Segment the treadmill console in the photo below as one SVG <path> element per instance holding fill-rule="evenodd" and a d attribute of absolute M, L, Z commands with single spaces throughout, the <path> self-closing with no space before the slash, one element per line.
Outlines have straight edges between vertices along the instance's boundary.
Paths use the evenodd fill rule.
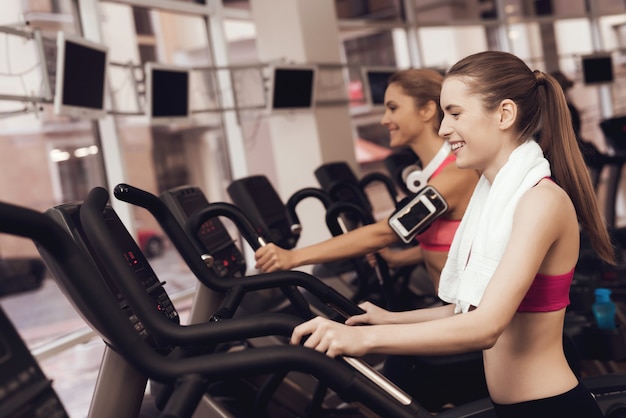
<path fill-rule="evenodd" d="M 226 189 L 233 202 L 237 206 L 243 211 L 264 239 L 286 249 L 292 249 L 297 245 L 298 236 L 292 232 L 285 205 L 272 185 L 264 175 L 255 175 L 233 181 Z"/>
<path fill-rule="evenodd" d="M 321 187 L 330 197 L 334 202 L 347 202 L 355 205 L 361 208 L 367 213 L 372 213 L 372 206 L 353 171 L 346 162 L 330 162 L 320 166 L 313 172 Z M 354 229 L 362 224 L 363 220 L 354 213 L 343 213 L 342 218 L 348 230 Z"/>
<path fill-rule="evenodd" d="M 205 222 L 197 233 L 197 237 L 204 247 L 199 249 L 201 253 L 208 254 L 213 258 L 213 262 L 209 269 L 220 278 L 234 277 L 236 278 L 245 276 L 246 266 L 245 258 L 237 246 L 222 222 L 216 217 Z M 172 213 L 183 228 L 188 218 L 197 211 L 205 208 L 210 205 L 200 188 L 193 186 L 181 186 L 161 193 L 160 198 Z"/>
<path fill-rule="evenodd" d="M 179 315 L 163 287 L 164 283 L 160 282 L 135 241 L 112 208 L 108 204 L 103 214 L 104 220 L 119 246 L 119 252 L 133 272 L 137 279 L 153 300 L 157 309 L 167 318 L 176 323 L 180 323 Z M 130 307 L 116 282 L 115 274 L 92 247 L 84 234 L 79 215 L 80 203 L 67 203 L 49 209 L 46 214 L 50 216 L 65 229 L 69 232 L 76 242 L 91 256 L 92 260 L 105 281 L 107 286 L 118 301 L 120 308 L 124 310 L 137 332 L 152 346 L 156 348 L 163 348 L 145 328 L 137 316 Z M 39 248 L 40 253 L 55 275 L 61 270 L 55 266 L 55 261 L 46 254 L 45 250 Z"/>
<path fill-rule="evenodd" d="M 347 201 L 359 205 L 364 203 L 362 197 L 356 192 L 359 192 L 358 180 L 354 173 L 347 163 L 343 162 L 331 162 L 320 166 L 313 172 L 323 190 L 327 192 L 334 201 Z M 353 188 L 335 186 L 336 183 L 343 183 L 347 185 L 354 186 Z"/>

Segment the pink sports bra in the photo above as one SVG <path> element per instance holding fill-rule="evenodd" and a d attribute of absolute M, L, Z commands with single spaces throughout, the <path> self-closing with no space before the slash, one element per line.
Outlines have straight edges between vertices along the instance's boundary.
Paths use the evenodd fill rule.
<path fill-rule="evenodd" d="M 432 223 L 425 231 L 415 237 L 415 238 L 423 249 L 428 251 L 447 252 L 449 251 L 451 243 L 461 221 L 462 220 L 453 220 L 445 219 L 441 217 L 432 222 Z M 433 173 L 431 177 L 432 178 L 438 174 L 449 164 L 456 160 L 455 154 L 450 154 L 438 168 Z"/>
<path fill-rule="evenodd" d="M 569 293 L 575 269 L 575 267 L 567 273 L 553 276 L 537 273 L 528 291 L 517 310 L 519 312 L 547 312 L 556 311 L 568 306 L 570 302 Z M 554 181 L 551 177 L 543 177 L 547 180 Z"/>
<path fill-rule="evenodd" d="M 574 273 L 574 267 L 572 270 L 565 274 L 552 276 L 549 275 L 537 274 L 530 288 L 518 308 L 517 312 L 547 312 L 556 311 L 568 306 L 570 302 L 569 295 L 570 287 Z"/>
<path fill-rule="evenodd" d="M 450 249 L 451 243 L 460 223 L 460 220 L 449 220 L 441 218 L 438 218 L 423 232 L 415 237 L 419 244 L 424 250 L 442 252 L 448 252 Z"/>

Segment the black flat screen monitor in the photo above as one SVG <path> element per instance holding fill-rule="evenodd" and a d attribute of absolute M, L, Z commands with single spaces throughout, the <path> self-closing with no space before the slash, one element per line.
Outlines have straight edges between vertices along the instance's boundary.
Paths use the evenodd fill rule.
<path fill-rule="evenodd" d="M 387 86 L 391 77 L 398 69 L 388 67 L 382 68 L 365 67 L 363 70 L 363 78 L 366 103 L 373 107 L 377 107 L 384 106 L 384 97 Z"/>
<path fill-rule="evenodd" d="M 270 110 L 275 111 L 301 109 L 311 109 L 314 105 L 314 98 L 316 71 L 315 67 L 299 66 L 274 66 L 272 70 Z"/>
<path fill-rule="evenodd" d="M 592 55 L 581 56 L 581 60 L 583 75 L 583 81 L 585 85 L 592 85 L 610 83 L 614 81 L 614 77 L 612 57 L 610 54 L 596 54 Z"/>
<path fill-rule="evenodd" d="M 57 32 L 57 47 L 54 106 L 54 114 L 81 118 L 100 118 L 106 115 L 105 102 L 106 79 L 108 60 L 108 48 L 103 45 L 89 41 L 83 38 L 67 34 L 63 32 Z"/>
<path fill-rule="evenodd" d="M 155 124 L 175 122 L 189 118 L 190 114 L 190 73 L 189 69 L 184 68 L 171 65 L 149 62 L 145 64 L 146 84 L 146 102 L 147 114 L 150 122 Z"/>

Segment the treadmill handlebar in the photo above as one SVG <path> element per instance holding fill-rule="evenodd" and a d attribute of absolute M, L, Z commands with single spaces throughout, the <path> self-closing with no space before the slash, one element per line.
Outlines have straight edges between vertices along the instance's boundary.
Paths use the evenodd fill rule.
<path fill-rule="evenodd" d="M 326 210 L 331 205 L 332 199 L 322 189 L 311 187 L 306 187 L 295 192 L 290 196 L 286 204 L 286 212 L 288 221 L 292 232 L 299 236 L 302 230 L 302 226 L 296 210 L 297 205 L 306 198 L 313 197 L 319 200 Z"/>
<path fill-rule="evenodd" d="M 378 172 L 372 172 L 367 174 L 360 179 L 358 183 L 360 188 L 365 192 L 366 187 L 373 183 L 378 182 L 383 184 L 393 203 L 397 203 L 398 193 L 396 189 L 395 185 L 392 179 L 386 175 L 382 173 Z"/>
<path fill-rule="evenodd" d="M 328 207 L 325 217 L 327 225 L 333 236 L 340 235 L 347 232 L 339 221 L 342 214 L 354 214 L 363 225 L 371 224 L 375 221 L 370 213 L 362 207 L 354 203 L 346 201 L 336 201 Z"/>
<path fill-rule="evenodd" d="M 235 319 L 233 323 L 226 324 L 226 322 L 202 323 L 182 326 L 167 319 L 157 311 L 155 301 L 148 293 L 136 276 L 134 272 L 120 255 L 119 245 L 112 237 L 102 215 L 108 201 L 108 192 L 100 186 L 92 189 L 83 203 L 80 210 L 80 217 L 86 237 L 112 271 L 111 275 L 116 277 L 117 284 L 124 294 L 132 303 L 132 308 L 150 332 L 160 342 L 173 345 L 181 345 L 200 344 L 205 345 L 267 335 L 279 335 L 286 336 L 290 335 L 294 327 L 303 320 L 293 316 L 278 314 L 271 315 L 267 314 L 259 315 L 258 321 L 242 321 Z"/>
<path fill-rule="evenodd" d="M 98 318 L 99 328 L 95 329 L 116 350 L 140 371 L 150 378 L 159 381 L 169 383 L 190 375 L 200 375 L 208 379 L 214 379 L 251 376 L 285 370 L 299 371 L 311 374 L 325 383 L 347 401 L 357 400 L 381 416 L 398 417 L 430 417 L 430 413 L 414 402 L 406 406 L 356 370 L 316 351 L 299 346 L 274 346 L 228 353 L 215 353 L 188 358 L 174 359 L 162 355 L 150 348 L 136 332 L 130 321 L 119 307 L 115 298 L 100 280 L 89 280 L 85 278 L 99 276 L 99 272 L 69 235 L 50 218 L 43 214 L 27 208 L 0 202 L 0 231 L 35 240 L 53 256 L 63 270 L 65 278 L 75 287 L 81 300 L 72 302 L 81 309 L 89 311 L 88 317 L 93 316 Z"/>
<path fill-rule="evenodd" d="M 208 210 L 200 210 L 186 222 L 185 228 L 194 233 L 187 233 L 162 201 L 157 197 L 147 192 L 126 184 L 121 184 L 115 187 L 115 196 L 120 200 L 143 207 L 154 216 L 195 275 L 208 287 L 217 291 L 226 291 L 236 285 L 241 287 L 246 291 L 266 289 L 272 287 L 298 286 L 304 288 L 324 302 L 332 307 L 345 317 L 365 313 L 357 304 L 317 278 L 304 272 L 296 271 L 285 271 L 244 276 L 235 279 L 218 277 L 211 274 L 202 258 L 201 251 L 197 248 L 203 248 L 202 244 L 196 237 L 195 232 L 205 222 L 221 213 L 229 212 L 234 216 L 241 217 L 242 223 L 248 224 L 248 232 L 254 232 L 254 228 L 245 215 L 238 207 L 230 204 L 219 205 L 212 203 Z M 265 244 L 260 236 L 255 233 L 256 238 L 259 242 L 258 248 Z"/>
<path fill-rule="evenodd" d="M 241 209 L 233 204 L 225 202 L 212 202 L 206 207 L 198 210 L 191 215 L 185 223 L 185 230 L 189 236 L 195 236 L 205 222 L 213 218 L 221 216 L 228 218 L 235 224 L 254 251 L 266 244 L 264 240 Z"/>

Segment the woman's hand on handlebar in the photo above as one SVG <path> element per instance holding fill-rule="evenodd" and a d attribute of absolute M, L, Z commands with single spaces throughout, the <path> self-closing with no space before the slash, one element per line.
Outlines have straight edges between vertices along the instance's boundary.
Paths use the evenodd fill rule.
<path fill-rule="evenodd" d="M 260 248 L 255 252 L 256 268 L 264 272 L 273 272 L 283 270 L 289 270 L 296 266 L 293 264 L 290 251 L 281 248 L 272 243 L 270 243 Z"/>
<path fill-rule="evenodd" d="M 363 302 L 359 306 L 365 313 L 348 318 L 344 324 L 322 317 L 317 317 L 295 327 L 291 337 L 291 344 L 302 344 L 306 347 L 312 348 L 331 357 L 342 355 L 356 357 L 360 357 L 368 353 L 367 327 L 353 326 L 351 325 L 373 325 L 390 323 L 391 312 L 377 306 L 370 302 Z"/>
<path fill-rule="evenodd" d="M 292 344 L 301 344 L 306 347 L 314 349 L 325 354 L 330 357 L 336 357 L 342 355 L 354 357 L 361 357 L 367 353 L 365 342 L 365 335 L 363 327 L 351 327 L 329 319 L 321 317 L 317 317 L 295 327 L 290 340 Z"/>
<path fill-rule="evenodd" d="M 365 313 L 353 316 L 348 318 L 345 322 L 346 325 L 377 325 L 390 323 L 389 318 L 391 312 L 379 307 L 371 302 L 364 302 L 358 306 L 365 311 Z"/>

